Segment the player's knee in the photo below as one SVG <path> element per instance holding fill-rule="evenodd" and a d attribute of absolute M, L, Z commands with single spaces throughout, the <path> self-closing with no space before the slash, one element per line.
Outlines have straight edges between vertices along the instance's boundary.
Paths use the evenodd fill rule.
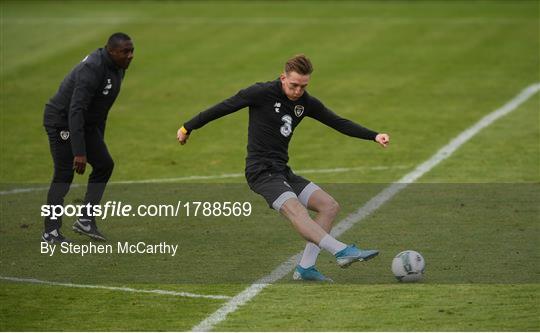
<path fill-rule="evenodd" d="M 306 209 L 297 199 L 291 198 L 284 202 L 279 211 L 289 219 L 292 221 L 299 220 L 304 220 L 310 217 Z"/>
<path fill-rule="evenodd" d="M 106 159 L 100 163 L 98 167 L 103 173 L 108 174 L 112 173 L 115 164 L 112 158 L 108 158 L 110 159 Z"/>
<path fill-rule="evenodd" d="M 53 179 L 52 183 L 71 183 L 73 180 L 74 176 L 74 172 L 73 168 L 67 168 L 63 167 L 63 168 L 59 167 L 55 167 L 54 172 Z"/>
<path fill-rule="evenodd" d="M 110 158 L 99 161 L 99 163 L 94 162 L 94 164 L 92 164 L 93 173 L 98 177 L 100 182 L 105 182 L 109 179 L 112 174 L 114 167 L 114 161 Z"/>
<path fill-rule="evenodd" d="M 321 209 L 322 212 L 326 215 L 334 217 L 338 214 L 340 210 L 340 206 L 338 202 L 334 199 L 330 197 L 328 199 L 323 202 Z"/>
<path fill-rule="evenodd" d="M 106 166 L 106 168 L 111 174 L 113 170 L 115 165 L 114 161 L 112 158 L 108 160 Z"/>

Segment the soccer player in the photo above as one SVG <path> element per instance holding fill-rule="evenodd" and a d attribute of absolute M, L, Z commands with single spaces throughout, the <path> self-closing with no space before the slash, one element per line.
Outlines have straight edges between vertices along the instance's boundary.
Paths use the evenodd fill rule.
<path fill-rule="evenodd" d="M 84 202 L 89 207 L 99 204 L 114 167 L 114 163 L 108 151 L 104 138 L 107 116 L 120 91 L 121 83 L 134 55 L 134 46 L 130 37 L 124 33 L 114 33 L 109 38 L 105 47 L 96 50 L 81 61 L 63 80 L 57 92 L 44 107 L 44 123 L 54 164 L 54 173 L 47 197 L 47 205 L 62 205 L 72 182 L 75 172 L 82 175 L 85 171 L 87 162 L 92 167 Z M 73 225 L 73 230 L 97 240 L 105 240 L 104 236 L 98 231 L 95 219 L 87 210 L 83 208 L 83 216 L 78 218 Z M 54 219 L 45 216 L 45 229 L 41 240 L 51 243 L 69 242 L 60 231 L 62 223 L 61 217 Z"/>
<path fill-rule="evenodd" d="M 288 164 L 288 146 L 295 128 L 306 116 L 317 120 L 346 135 L 376 142 L 385 148 L 389 143 L 389 135 L 372 131 L 344 118 L 339 117 L 306 91 L 313 68 L 309 59 L 303 55 L 297 55 L 286 62 L 284 71 L 277 80 L 252 85 L 220 103 L 200 113 L 185 123 L 177 132 L 177 138 L 181 145 L 185 144 L 193 131 L 200 128 L 209 122 L 249 106 L 248 144 L 245 173 L 247 181 L 251 189 L 265 198 L 270 207 L 278 211 L 288 219 L 301 236 L 307 240 L 303 255 L 293 274 L 294 280 L 330 281 L 316 269 L 315 264 L 321 248 L 333 254 L 341 267 L 348 267 L 352 262 L 368 260 L 378 255 L 378 250 L 362 250 L 353 245 L 346 245 L 329 234 L 334 220 L 338 213 L 339 205 L 331 196 L 315 184 L 304 178 L 293 173 Z M 317 214 L 313 220 L 306 209 L 314 210 Z"/>

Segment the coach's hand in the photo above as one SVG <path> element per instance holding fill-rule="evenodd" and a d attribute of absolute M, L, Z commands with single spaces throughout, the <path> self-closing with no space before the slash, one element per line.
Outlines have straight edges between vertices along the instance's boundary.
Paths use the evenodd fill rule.
<path fill-rule="evenodd" d="M 77 174 L 84 174 L 86 166 L 87 160 L 86 156 L 82 155 L 78 156 L 75 156 L 73 162 L 73 171 L 74 169 Z"/>
<path fill-rule="evenodd" d="M 189 137 L 189 135 L 185 129 L 183 128 L 185 127 L 181 127 L 177 132 L 177 138 L 180 144 L 182 145 L 186 144 L 187 141 Z"/>
<path fill-rule="evenodd" d="M 387 147 L 390 141 L 389 135 L 385 133 L 381 133 L 376 136 L 375 141 L 385 148 Z"/>

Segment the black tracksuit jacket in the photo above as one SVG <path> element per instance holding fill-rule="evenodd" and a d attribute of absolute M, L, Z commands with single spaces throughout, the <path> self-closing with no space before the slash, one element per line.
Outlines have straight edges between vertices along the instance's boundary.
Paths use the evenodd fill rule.
<path fill-rule="evenodd" d="M 71 139 L 72 150 L 74 155 L 86 155 L 85 130 L 94 127 L 98 128 L 104 133 L 108 113 L 120 91 L 121 84 L 126 71 L 116 66 L 104 48 L 99 48 L 85 58 L 64 78 L 57 92 L 45 106 L 44 117 L 44 126 L 69 130 Z"/>

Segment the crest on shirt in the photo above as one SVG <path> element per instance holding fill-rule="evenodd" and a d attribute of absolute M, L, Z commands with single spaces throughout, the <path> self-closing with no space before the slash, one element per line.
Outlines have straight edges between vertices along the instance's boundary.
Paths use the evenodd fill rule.
<path fill-rule="evenodd" d="M 107 79 L 107 83 L 102 93 L 104 94 L 102 95 L 108 95 L 109 91 L 112 87 L 111 79 Z"/>
<path fill-rule="evenodd" d="M 67 130 L 62 130 L 60 133 L 60 135 L 61 139 L 65 141 L 68 140 L 69 136 L 70 136 L 70 132 Z"/>
<path fill-rule="evenodd" d="M 296 105 L 294 109 L 294 112 L 297 117 L 299 117 L 303 114 L 304 110 L 304 107 L 301 105 Z"/>

